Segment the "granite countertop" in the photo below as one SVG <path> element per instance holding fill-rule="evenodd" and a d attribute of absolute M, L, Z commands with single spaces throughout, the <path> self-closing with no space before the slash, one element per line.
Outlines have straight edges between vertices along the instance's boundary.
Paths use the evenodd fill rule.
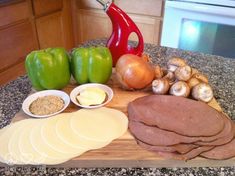
<path fill-rule="evenodd" d="M 235 122 L 235 59 L 225 58 L 218 56 L 190 52 L 148 44 L 145 44 L 145 52 L 151 56 L 154 64 L 165 65 L 168 59 L 174 56 L 181 57 L 187 60 L 188 64 L 196 68 L 209 77 L 209 81 L 213 88 L 214 89 L 215 97 L 220 104 L 225 113 L 227 113 Z M 179 168 L 88 168 L 47 168 L 42 166 L 34 167 L 17 167 L 11 166 L 3 168 L 0 168 L 0 175 L 95 175 L 162 175 L 166 176 L 181 175 L 185 176 L 204 175 L 216 176 L 218 175 L 225 176 L 223 175 L 234 176 L 235 174 L 235 162 L 233 167 L 221 167 Z M 10 123 L 15 114 L 20 110 L 23 100 L 27 97 L 31 90 L 31 85 L 26 75 L 19 78 L 0 88 L 0 128 Z M 105 45 L 106 41 L 105 39 L 91 40 L 82 46 L 88 46 Z"/>

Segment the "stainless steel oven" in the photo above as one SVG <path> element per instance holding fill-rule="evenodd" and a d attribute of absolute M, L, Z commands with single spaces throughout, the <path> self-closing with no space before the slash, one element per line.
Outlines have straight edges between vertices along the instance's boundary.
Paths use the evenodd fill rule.
<path fill-rule="evenodd" d="M 164 16 L 162 36 L 161 41 L 161 45 L 176 48 L 193 51 L 196 51 L 228 57 L 235 58 L 235 0 L 167 0 L 165 6 L 165 12 Z"/>

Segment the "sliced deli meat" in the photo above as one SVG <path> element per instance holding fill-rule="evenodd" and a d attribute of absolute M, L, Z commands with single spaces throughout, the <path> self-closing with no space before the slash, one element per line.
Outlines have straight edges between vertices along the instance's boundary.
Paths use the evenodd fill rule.
<path fill-rule="evenodd" d="M 143 142 L 137 139 L 137 143 L 142 147 L 148 150 L 156 152 L 177 152 L 181 154 L 184 154 L 198 147 L 197 145 L 193 144 L 179 144 L 168 146 L 163 146 L 151 145 Z"/>
<path fill-rule="evenodd" d="M 226 124 L 224 130 L 220 133 L 214 136 L 204 137 L 206 136 L 198 137 L 194 137 L 184 136 L 171 131 L 164 130 L 159 128 L 155 126 L 150 126 L 145 124 L 141 122 L 129 120 L 129 127 L 130 131 L 133 135 L 133 136 L 142 141 L 149 144 L 154 145 L 165 146 L 178 144 L 182 143 L 186 143 L 186 144 L 190 143 L 194 143 L 197 145 L 221 145 L 226 143 L 232 140 L 233 136 L 233 131 L 231 131 L 232 126 L 231 121 L 226 118 L 223 118 L 226 120 Z"/>
<path fill-rule="evenodd" d="M 224 121 L 221 117 L 221 113 L 210 107 L 205 103 L 181 97 L 174 96 L 156 95 L 151 95 L 149 96 L 141 97 L 128 104 L 128 116 L 130 120 L 135 121 L 139 121 L 149 125 L 156 126 L 162 129 L 168 130 L 182 135 L 189 136 L 211 136 L 215 135 L 219 133 L 223 130 L 224 126 Z"/>
<path fill-rule="evenodd" d="M 211 159 L 215 159 L 219 160 L 224 159 L 228 159 L 234 157 L 235 157 L 235 137 L 232 141 L 224 145 L 218 146 L 214 148 L 213 149 L 208 151 L 201 154 L 200 156 Z"/>
<path fill-rule="evenodd" d="M 196 138 L 192 138 L 185 136 L 180 135 L 170 131 L 163 130 L 153 126 L 149 126 L 142 123 L 141 122 L 129 121 L 129 127 L 130 131 L 133 135 L 133 136 L 142 141 L 149 144 L 153 145 L 166 146 L 178 144 L 183 143 L 192 143 L 198 141 L 198 139 Z"/>
<path fill-rule="evenodd" d="M 206 151 L 208 151 L 214 148 L 214 146 L 200 146 L 184 154 L 180 154 L 176 152 L 157 152 L 159 155 L 165 158 L 170 159 L 186 160 L 188 160 L 192 159 L 198 156 L 202 153 Z"/>
<path fill-rule="evenodd" d="M 152 95 L 144 97 L 135 100 L 128 105 L 129 130 L 136 140 L 139 145 L 143 148 L 156 153 L 158 155 L 168 159 L 173 159 L 188 160 L 200 156 L 213 159 L 226 159 L 235 156 L 234 123 L 231 119 L 224 114 L 216 111 L 204 103 L 180 97 Z"/>
<path fill-rule="evenodd" d="M 208 152 L 203 152 L 200 156 L 211 159 L 218 159 L 216 160 L 223 159 L 228 159 L 234 157 L 235 157 L 235 136 L 230 142 L 224 145 L 218 146 L 217 146 L 211 150 L 207 151 Z M 235 135 L 235 124 L 233 124 L 233 131 Z"/>
<path fill-rule="evenodd" d="M 208 141 L 200 141 L 195 143 L 198 145 L 212 145 L 216 146 L 225 144 L 229 142 L 233 139 L 234 135 L 234 122 L 227 117 L 223 114 L 220 115 L 224 117 L 225 123 L 224 130 L 217 135 L 216 134 L 214 138 L 212 137 L 207 137 L 210 138 L 216 139 L 215 140 L 207 142 Z"/>

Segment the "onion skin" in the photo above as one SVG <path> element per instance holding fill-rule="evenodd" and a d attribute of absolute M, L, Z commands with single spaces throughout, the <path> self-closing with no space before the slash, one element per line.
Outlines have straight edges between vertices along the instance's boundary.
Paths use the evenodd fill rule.
<path fill-rule="evenodd" d="M 124 89 L 131 90 L 142 89 L 150 85 L 155 77 L 155 71 L 153 67 L 145 60 L 147 59 L 142 59 L 141 57 L 131 54 L 125 54 L 119 58 L 116 64 L 116 76 L 118 81 Z"/>

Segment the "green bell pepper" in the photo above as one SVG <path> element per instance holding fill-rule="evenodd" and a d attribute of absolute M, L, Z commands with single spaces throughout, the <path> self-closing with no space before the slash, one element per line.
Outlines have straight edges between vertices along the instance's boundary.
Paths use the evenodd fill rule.
<path fill-rule="evenodd" d="M 29 78 L 33 86 L 36 90 L 53 89 L 61 89 L 63 88 L 69 83 L 71 75 L 70 70 L 69 57 L 65 49 L 63 48 L 48 48 L 48 49 L 36 51 L 32 51 L 31 53 L 27 55 L 25 63 L 26 70 Z"/>
<path fill-rule="evenodd" d="M 88 48 L 77 48 L 72 51 L 71 64 L 71 71 L 74 78 L 77 82 L 78 84 L 91 83 L 106 83 L 109 79 L 112 73 L 112 57 L 110 52 L 108 48 L 104 47 L 92 47 Z"/>

